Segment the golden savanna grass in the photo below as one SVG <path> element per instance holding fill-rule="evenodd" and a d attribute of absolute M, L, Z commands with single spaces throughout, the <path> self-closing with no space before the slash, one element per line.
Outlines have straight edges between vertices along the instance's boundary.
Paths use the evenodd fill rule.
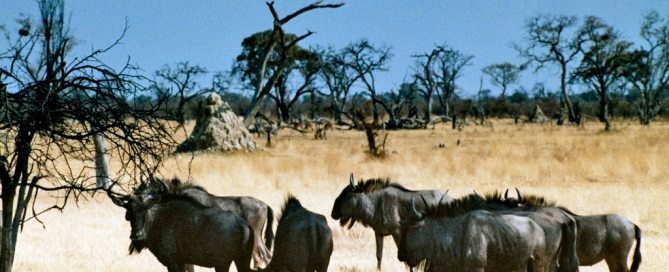
<path fill-rule="evenodd" d="M 387 148 L 391 155 L 382 160 L 371 159 L 365 154 L 366 144 L 363 132 L 355 131 L 331 131 L 325 141 L 313 140 L 312 136 L 283 130 L 273 141 L 274 146 L 255 153 L 219 154 L 198 154 L 191 160 L 191 155 L 180 155 L 169 160 L 162 171 L 165 176 L 191 177 L 213 193 L 223 195 L 251 195 L 264 201 L 278 211 L 287 193 L 292 193 L 310 210 L 329 216 L 334 199 L 348 182 L 350 172 L 358 178 L 390 177 L 411 189 L 449 189 L 454 196 L 517 187 L 523 192 L 541 194 L 581 214 L 616 213 L 624 215 L 643 229 L 641 271 L 664 271 L 668 266 L 669 239 L 665 232 L 669 227 L 669 214 L 665 206 L 669 200 L 669 122 L 658 122 L 649 127 L 620 122 L 612 133 L 603 133 L 599 124 L 592 123 L 583 128 L 528 124 L 515 126 L 509 120 L 496 120 L 491 127 L 468 126 L 461 131 L 439 126 L 434 129 L 389 132 Z M 46 228 L 33 221 L 27 224 L 19 237 L 15 265 L 15 271 L 164 271 L 164 267 L 148 251 L 128 257 L 130 226 L 124 219 L 124 210 L 115 206 L 103 195 L 69 207 L 62 213 L 53 212 L 42 216 Z M 335 245 L 329 271 L 375 271 L 374 239 L 372 230 L 357 225 L 348 231 L 329 218 Z M 406 267 L 396 259 L 396 247 L 391 238 L 386 237 L 384 250 L 383 271 L 407 271 Z M 581 271 L 608 271 L 604 262 Z M 264 147 L 264 139 L 258 139 L 258 146 Z M 42 201 L 48 202 L 48 196 L 42 196 Z"/>

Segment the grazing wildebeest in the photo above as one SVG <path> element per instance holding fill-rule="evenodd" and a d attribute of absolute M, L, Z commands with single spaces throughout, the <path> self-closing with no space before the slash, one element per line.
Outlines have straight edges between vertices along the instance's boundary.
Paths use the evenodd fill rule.
<path fill-rule="evenodd" d="M 401 234 L 398 249 L 398 259 L 412 267 L 423 264 L 426 271 L 432 272 L 443 271 L 505 271 L 545 271 L 544 240 L 545 235 L 541 227 L 528 217 L 509 214 L 500 214 L 478 209 L 479 203 L 474 203 L 472 197 L 464 197 L 434 208 L 428 208 L 426 212 L 421 213 L 412 208 L 414 215 L 402 220 Z"/>
<path fill-rule="evenodd" d="M 375 231 L 377 265 L 377 269 L 381 268 L 383 237 L 391 234 L 396 244 L 399 242 L 399 235 L 400 219 L 410 212 L 412 198 L 423 197 L 429 205 L 436 205 L 442 202 L 449 202 L 453 199 L 444 191 L 429 190 L 411 191 L 402 186 L 387 179 L 372 179 L 359 181 L 356 186 L 352 173 L 349 185 L 345 187 L 335 201 L 331 215 L 333 219 L 340 220 L 340 225 L 351 228 L 357 220 L 365 226 L 371 227 Z M 416 209 L 421 212 L 426 208 L 422 203 L 417 203 Z"/>
<path fill-rule="evenodd" d="M 605 259 L 610 271 L 617 272 L 638 271 L 641 261 L 641 254 L 640 250 L 641 238 L 641 231 L 639 227 L 621 215 L 613 214 L 591 215 L 577 215 L 565 208 L 561 208 L 575 218 L 578 230 L 577 249 L 577 253 L 580 265 L 587 266 L 593 265 Z M 518 206 L 537 207 L 546 207 L 554 206 L 554 203 L 547 201 L 544 197 L 533 195 L 522 196 L 517 189 L 518 198 L 516 200 Z M 632 263 L 629 269 L 627 267 L 627 259 L 636 238 L 636 245 L 634 251 Z"/>
<path fill-rule="evenodd" d="M 557 207 L 538 207 L 518 206 L 513 202 L 507 200 L 508 189 L 503 198 L 501 194 L 497 192 L 486 193 L 484 197 L 475 193 L 464 197 L 469 199 L 471 209 L 482 209 L 492 211 L 499 214 L 509 214 L 529 217 L 543 229 L 545 236 L 545 270 L 553 271 L 568 272 L 578 271 L 578 258 L 576 250 L 577 234 L 577 227 L 575 219 L 568 213 Z"/>
<path fill-rule="evenodd" d="M 126 219 L 131 223 L 131 244 L 129 248 L 130 253 L 138 252 L 147 247 L 161 263 L 171 272 L 186 271 L 188 264 L 215 268 L 217 272 L 229 271 L 230 266 L 233 261 L 238 271 L 252 271 L 249 266 L 254 249 L 254 231 L 245 221 L 234 213 L 206 206 L 194 199 L 180 194 L 182 188 L 169 188 L 165 186 L 156 193 L 161 197 L 154 199 L 143 199 L 138 195 L 123 196 L 118 198 L 110 194 L 114 203 L 126 209 Z"/>
<path fill-rule="evenodd" d="M 184 182 L 175 177 L 170 180 L 164 180 L 154 176 L 149 176 L 150 182 L 147 183 L 143 182 L 133 193 L 145 199 L 157 198 L 156 190 L 160 188 L 164 184 L 171 188 L 181 187 L 180 194 L 196 200 L 205 205 L 211 207 L 217 207 L 225 211 L 229 211 L 235 213 L 247 222 L 254 230 L 255 247 L 257 247 L 260 255 L 253 258 L 254 268 L 258 267 L 269 262 L 271 255 L 269 249 L 272 246 L 274 235 L 272 228 L 274 218 L 273 211 L 267 204 L 255 198 L 247 196 L 216 196 L 209 193 L 201 186 L 183 186 Z M 265 227 L 265 245 L 262 241 L 262 235 L 263 227 Z"/>
<path fill-rule="evenodd" d="M 283 206 L 282 213 L 277 227 L 274 253 L 271 261 L 266 270 L 259 270 L 264 271 L 284 272 L 286 271 L 295 272 L 323 272 L 327 271 L 330 259 L 333 249 L 333 240 L 331 231 L 324 216 L 305 209 L 295 197 L 289 196 Z"/>

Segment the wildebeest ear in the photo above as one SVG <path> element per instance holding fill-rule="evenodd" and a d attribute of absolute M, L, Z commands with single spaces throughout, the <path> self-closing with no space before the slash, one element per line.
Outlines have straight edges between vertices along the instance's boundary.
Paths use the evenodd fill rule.
<path fill-rule="evenodd" d="M 159 180 L 157 183 L 158 185 L 157 189 L 158 187 L 159 192 L 163 192 L 164 193 L 169 191 L 168 186 L 163 180 Z"/>
<path fill-rule="evenodd" d="M 155 179 L 152 173 L 147 175 L 143 173 L 140 176 L 140 185 L 138 188 L 145 190 L 150 188 L 150 186 Z"/>
<path fill-rule="evenodd" d="M 136 193 L 140 193 L 146 190 L 147 188 L 147 186 L 145 182 L 143 181 L 140 181 L 140 185 L 133 191 Z M 141 180 L 141 178 L 139 179 Z"/>
<path fill-rule="evenodd" d="M 354 187 L 354 183 L 355 181 L 353 175 L 353 173 L 351 173 L 350 176 L 350 181 L 349 179 L 350 183 L 350 187 Z"/>
<path fill-rule="evenodd" d="M 109 196 L 114 204 L 118 206 L 126 208 L 129 202 L 130 202 L 130 198 L 127 196 L 116 197 L 111 194 L 109 194 Z"/>

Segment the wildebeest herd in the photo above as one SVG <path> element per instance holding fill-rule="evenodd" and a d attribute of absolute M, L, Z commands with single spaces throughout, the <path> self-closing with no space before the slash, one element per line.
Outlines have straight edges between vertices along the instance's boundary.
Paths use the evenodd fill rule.
<path fill-rule="evenodd" d="M 349 183 L 334 201 L 331 216 L 343 226 L 352 227 L 357 221 L 375 230 L 377 269 L 381 268 L 383 237 L 391 234 L 398 248 L 398 259 L 408 265 L 411 271 L 415 268 L 432 271 L 578 271 L 580 265 L 592 265 L 604 260 L 611 271 L 637 271 L 641 261 L 640 247 L 641 232 L 638 226 L 621 216 L 613 214 L 581 216 L 540 196 L 522 194 L 516 189 L 515 197 L 495 192 L 481 195 L 474 193 L 458 198 L 450 197 L 446 191 L 429 190 L 413 191 L 387 179 L 371 179 L 356 182 L 351 174 Z M 332 234 L 325 217 L 305 209 L 296 197 L 289 195 L 284 203 L 278 223 L 275 238 L 272 229 L 274 212 L 268 205 L 253 197 L 223 197 L 210 194 L 202 187 L 176 179 L 168 180 L 153 177 L 144 182 L 129 195 L 109 195 L 114 203 L 126 209 L 126 218 L 131 226 L 129 253 L 139 252 L 146 248 L 170 271 L 193 271 L 193 265 L 212 267 L 217 271 L 228 271 L 232 261 L 239 271 L 326 271 L 334 248 Z M 632 262 L 628 270 L 627 260 L 634 245 Z M 274 240 L 273 257 L 270 252 Z"/>

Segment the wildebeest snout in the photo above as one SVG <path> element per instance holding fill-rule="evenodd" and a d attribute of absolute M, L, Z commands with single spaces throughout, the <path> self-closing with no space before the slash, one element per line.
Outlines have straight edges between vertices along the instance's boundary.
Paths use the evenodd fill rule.
<path fill-rule="evenodd" d="M 139 231 L 131 233 L 130 238 L 132 240 L 144 240 L 146 237 L 146 235 L 144 231 L 142 230 Z"/>

